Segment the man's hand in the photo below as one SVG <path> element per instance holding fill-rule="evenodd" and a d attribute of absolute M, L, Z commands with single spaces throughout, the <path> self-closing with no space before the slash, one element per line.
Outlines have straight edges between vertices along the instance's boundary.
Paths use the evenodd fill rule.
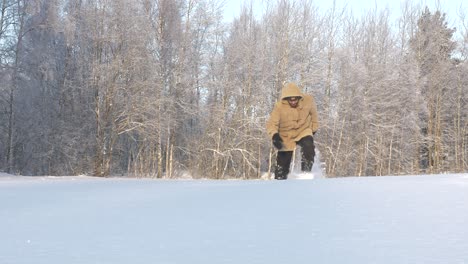
<path fill-rule="evenodd" d="M 283 141 L 280 136 L 279 133 L 275 133 L 272 138 L 273 144 L 277 149 L 281 149 L 283 146 Z"/>

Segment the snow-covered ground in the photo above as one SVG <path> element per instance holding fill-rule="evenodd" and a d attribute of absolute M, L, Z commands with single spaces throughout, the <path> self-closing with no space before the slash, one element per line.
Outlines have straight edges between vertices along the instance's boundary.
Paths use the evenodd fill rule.
<path fill-rule="evenodd" d="M 468 174 L 391 177 L 381 177 L 270 181 L 255 180 L 249 181 L 234 180 L 224 181 L 200 180 L 162 180 L 77 177 L 21 177 L 2 174 L 0 178 L 0 263 L 5 264 L 114 264 L 211 263 L 215 264 L 290 263 L 330 263 L 447 264 L 468 264 Z"/>

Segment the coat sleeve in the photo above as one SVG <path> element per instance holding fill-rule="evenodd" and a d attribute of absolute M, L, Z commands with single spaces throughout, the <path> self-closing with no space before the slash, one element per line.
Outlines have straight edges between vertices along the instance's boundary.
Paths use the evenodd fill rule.
<path fill-rule="evenodd" d="M 318 114 L 317 107 L 315 101 L 315 100 L 312 96 L 312 105 L 310 114 L 311 116 L 311 122 L 310 127 L 313 133 L 317 131 L 319 127 Z"/>
<path fill-rule="evenodd" d="M 278 133 L 279 129 L 280 117 L 280 112 L 278 104 L 276 104 L 269 118 L 266 123 L 266 126 L 267 132 L 270 138 L 272 138 L 275 133 Z"/>

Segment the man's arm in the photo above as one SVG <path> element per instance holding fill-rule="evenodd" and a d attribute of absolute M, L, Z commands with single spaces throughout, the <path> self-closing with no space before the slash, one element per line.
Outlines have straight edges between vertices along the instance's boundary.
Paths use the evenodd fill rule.
<path fill-rule="evenodd" d="M 319 127 L 318 114 L 317 108 L 314 97 L 312 95 L 312 105 L 310 113 L 311 117 L 311 128 L 313 133 L 315 134 Z"/>
<path fill-rule="evenodd" d="M 273 136 L 273 135 L 279 132 L 280 114 L 279 108 L 277 104 L 276 104 L 269 118 L 266 123 L 266 129 L 269 136 L 271 139 Z"/>

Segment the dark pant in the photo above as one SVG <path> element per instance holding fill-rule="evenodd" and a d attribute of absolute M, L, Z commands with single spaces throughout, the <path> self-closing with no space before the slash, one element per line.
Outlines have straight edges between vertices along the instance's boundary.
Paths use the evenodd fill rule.
<path fill-rule="evenodd" d="M 301 158 L 301 170 L 304 172 L 310 172 L 312 168 L 314 160 L 315 153 L 314 146 L 314 141 L 312 136 L 306 136 L 297 142 L 298 145 L 301 146 L 302 157 Z M 290 171 L 290 167 L 293 151 L 279 151 L 277 154 L 277 163 L 275 171 L 275 179 L 281 180 L 286 179 Z"/>

